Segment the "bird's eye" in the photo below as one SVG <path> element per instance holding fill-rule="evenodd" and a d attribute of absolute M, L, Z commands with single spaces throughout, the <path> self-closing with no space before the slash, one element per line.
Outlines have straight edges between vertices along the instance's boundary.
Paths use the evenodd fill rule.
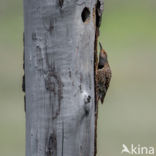
<path fill-rule="evenodd" d="M 101 69 L 105 66 L 102 65 L 98 65 L 98 69 Z"/>

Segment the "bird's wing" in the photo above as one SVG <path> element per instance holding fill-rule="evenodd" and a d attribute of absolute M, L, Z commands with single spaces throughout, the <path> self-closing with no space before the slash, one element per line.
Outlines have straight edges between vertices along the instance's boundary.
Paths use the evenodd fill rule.
<path fill-rule="evenodd" d="M 106 97 L 107 90 L 108 90 L 111 79 L 111 72 L 110 68 L 106 68 L 104 74 L 105 72 L 105 88 L 104 86 L 103 91 L 101 95 L 101 103 L 105 102 L 104 101 L 105 95 Z"/>
<path fill-rule="evenodd" d="M 105 74 L 104 70 L 102 69 L 98 69 L 97 74 L 97 90 L 98 100 L 102 101 L 100 102 L 103 103 L 105 95 L 106 90 L 105 92 L 105 86 L 104 85 L 106 81 Z"/>
<path fill-rule="evenodd" d="M 106 90 L 106 92 L 108 88 L 111 80 L 112 75 L 110 67 L 106 69 L 106 83 L 105 81 Z"/>

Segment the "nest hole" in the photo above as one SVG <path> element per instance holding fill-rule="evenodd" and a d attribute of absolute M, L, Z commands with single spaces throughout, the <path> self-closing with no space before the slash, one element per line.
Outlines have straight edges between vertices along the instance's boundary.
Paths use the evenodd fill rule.
<path fill-rule="evenodd" d="M 81 17 L 82 17 L 82 21 L 85 22 L 88 20 L 89 20 L 90 16 L 90 12 L 89 8 L 85 7 L 82 12 Z"/>

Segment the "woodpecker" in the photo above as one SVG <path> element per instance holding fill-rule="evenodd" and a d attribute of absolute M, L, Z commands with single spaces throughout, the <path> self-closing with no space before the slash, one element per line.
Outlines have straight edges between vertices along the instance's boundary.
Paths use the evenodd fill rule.
<path fill-rule="evenodd" d="M 102 47 L 101 43 L 99 41 L 100 50 L 99 59 L 97 73 L 96 82 L 97 80 L 96 85 L 97 98 L 98 102 L 100 100 L 103 105 L 104 100 L 107 90 L 108 90 L 112 75 L 110 67 L 108 61 L 107 57 L 107 53 L 105 51 Z"/>

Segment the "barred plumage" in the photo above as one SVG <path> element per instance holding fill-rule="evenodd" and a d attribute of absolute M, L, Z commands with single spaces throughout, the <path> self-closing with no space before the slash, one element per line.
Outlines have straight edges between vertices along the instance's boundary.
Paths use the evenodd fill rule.
<path fill-rule="evenodd" d="M 107 55 L 107 54 L 102 47 L 100 43 L 99 42 L 100 46 L 100 51 L 99 60 L 97 74 L 97 83 L 96 81 L 97 85 L 96 83 L 97 87 L 96 85 L 97 89 L 97 94 L 98 100 L 100 100 L 102 104 L 104 101 L 104 100 L 107 90 L 108 90 L 112 75 L 110 67 L 108 62 Z"/>

